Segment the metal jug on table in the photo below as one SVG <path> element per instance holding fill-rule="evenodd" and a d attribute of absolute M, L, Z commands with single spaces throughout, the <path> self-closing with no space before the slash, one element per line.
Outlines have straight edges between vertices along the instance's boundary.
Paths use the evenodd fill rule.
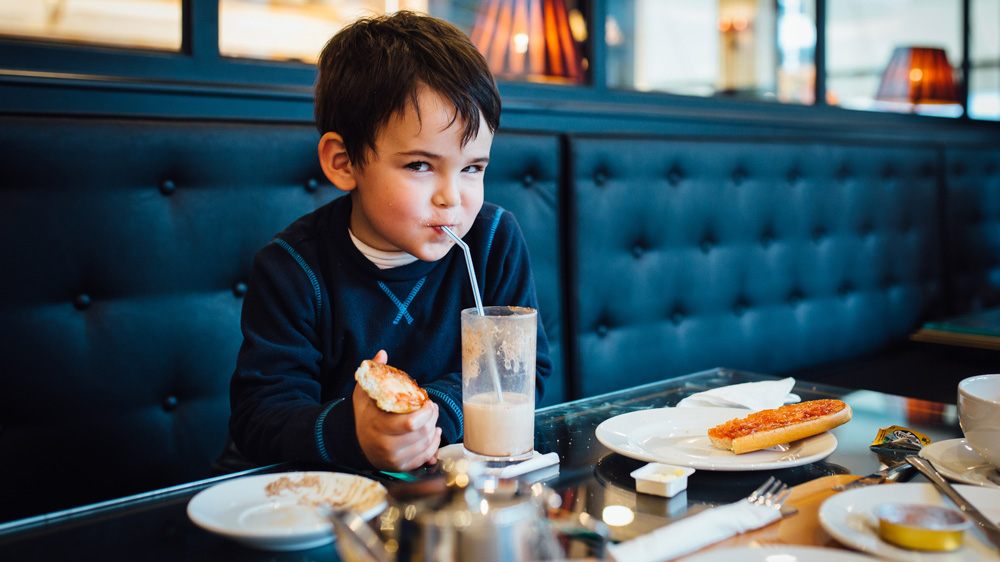
<path fill-rule="evenodd" d="M 426 481 L 401 485 L 390 489 L 390 505 L 373 523 L 378 531 L 354 512 L 330 510 L 329 514 L 338 537 L 337 548 L 341 558 L 349 562 L 457 562 L 474 560 L 478 562 L 519 562 L 563 559 L 565 554 L 556 535 L 562 532 L 545 516 L 548 511 L 559 507 L 560 498 L 554 491 L 540 483 L 530 485 L 515 479 L 501 479 L 483 474 L 477 463 L 459 461 L 442 461 L 444 476 Z"/>

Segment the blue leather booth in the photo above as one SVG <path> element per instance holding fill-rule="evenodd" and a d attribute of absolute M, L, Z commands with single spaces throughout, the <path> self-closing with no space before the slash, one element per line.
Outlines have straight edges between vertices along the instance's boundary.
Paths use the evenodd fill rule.
<path fill-rule="evenodd" d="M 887 146 L 833 139 L 691 138 L 503 132 L 495 140 L 485 196 L 516 214 L 529 245 L 541 307 L 556 366 L 545 400 L 547 405 L 720 365 L 769 373 L 859 373 L 857 359 L 887 357 L 923 319 L 982 306 L 1000 280 L 1000 149 L 971 146 L 946 148 L 927 143 Z M 325 181 L 316 162 L 317 132 L 307 123 L 0 116 L 0 231 L 4 239 L 0 292 L 0 521 L 203 478 L 225 441 L 230 376 L 240 341 L 239 314 L 253 253 L 293 219 L 342 194 Z M 876 374 L 891 383 L 897 372 L 884 369 Z"/>
<path fill-rule="evenodd" d="M 955 148 L 944 151 L 947 194 L 943 204 L 948 216 L 946 237 L 950 252 L 946 257 L 950 273 L 946 281 L 950 284 L 952 298 L 948 304 L 955 311 L 960 312 L 976 307 L 1000 306 L 1000 204 L 1000 147 L 988 148 Z"/>
<path fill-rule="evenodd" d="M 229 413 L 228 384 L 242 337 L 238 321 L 253 254 L 296 218 L 342 194 L 324 179 L 316 158 L 317 132 L 310 125 L 42 117 L 1 117 L 0 122 L 0 232 L 5 240 L 0 278 L 0 502 L 0 521 L 203 478 L 224 444 Z M 555 136 L 505 133 L 496 140 L 487 196 L 519 216 L 532 255 L 545 324 L 556 360 L 545 403 L 563 401 L 558 196 L 560 182 L 559 139 Z"/>
<path fill-rule="evenodd" d="M 568 307 L 575 315 L 572 332 L 577 343 L 576 380 L 581 396 L 619 389 L 625 381 L 607 374 L 617 372 L 634 385 L 719 365 L 766 373 L 782 373 L 874 350 L 907 336 L 941 296 L 941 266 L 936 152 L 926 147 L 890 147 L 734 139 L 705 140 L 600 136 L 572 139 L 571 240 L 576 288 Z"/>

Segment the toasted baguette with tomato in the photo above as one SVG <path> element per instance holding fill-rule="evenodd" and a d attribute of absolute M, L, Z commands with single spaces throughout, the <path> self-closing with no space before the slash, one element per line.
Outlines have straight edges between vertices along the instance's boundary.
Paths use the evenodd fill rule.
<path fill-rule="evenodd" d="M 745 417 L 731 420 L 708 430 L 708 436 L 715 447 L 739 454 L 760 450 L 816 435 L 842 425 L 851 419 L 852 413 L 851 409 L 844 401 L 829 399 L 804 402 L 756 412 Z"/>
<path fill-rule="evenodd" d="M 402 370 L 388 365 L 370 360 L 364 360 L 356 371 L 355 378 L 358 383 L 376 403 L 381 410 L 393 413 L 408 413 L 418 410 L 428 399 L 427 392 L 418 385 L 415 380 Z"/>

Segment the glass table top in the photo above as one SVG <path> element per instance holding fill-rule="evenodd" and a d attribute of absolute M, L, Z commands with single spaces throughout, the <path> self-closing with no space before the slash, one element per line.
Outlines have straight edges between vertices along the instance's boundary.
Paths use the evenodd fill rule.
<path fill-rule="evenodd" d="M 685 397 L 704 390 L 739 383 L 777 378 L 727 369 L 711 370 L 540 409 L 536 412 L 535 447 L 541 453 L 557 452 L 560 458 L 558 473 L 545 472 L 543 482 L 561 495 L 563 511 L 602 519 L 609 507 L 620 516 L 625 510 L 631 514 L 626 523 L 611 526 L 611 539 L 622 540 L 643 534 L 693 512 L 740 499 L 772 475 L 793 486 L 825 476 L 840 474 L 868 474 L 879 469 L 879 460 L 868 448 L 880 428 L 896 425 L 912 428 L 937 441 L 961 437 L 955 406 L 869 391 L 859 391 L 798 381 L 792 391 L 804 400 L 835 398 L 846 401 L 853 409 L 853 420 L 831 431 L 838 444 L 827 458 L 799 466 L 766 471 L 723 471 L 697 470 L 689 479 L 687 490 L 672 498 L 637 493 L 630 473 L 647 463 L 613 452 L 597 439 L 594 431 L 602 422 L 624 413 L 674 406 Z M 337 560 L 333 544 L 307 551 L 284 553 L 254 552 L 196 527 L 186 516 L 186 503 L 199 491 L 219 481 L 194 482 L 189 485 L 18 522 L 0 524 L 0 550 L 24 554 L 25 559 L 58 559 L 89 552 L 101 554 L 104 560 L 163 559 L 208 560 Z M 264 469 L 274 471 L 340 468 L 286 464 Z M 392 485 L 401 479 L 385 473 L 361 473 Z M 405 478 L 422 477 L 419 471 Z"/>

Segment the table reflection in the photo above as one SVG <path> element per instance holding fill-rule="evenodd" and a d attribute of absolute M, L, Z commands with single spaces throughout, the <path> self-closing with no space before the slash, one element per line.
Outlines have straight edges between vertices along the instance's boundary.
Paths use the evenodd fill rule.
<path fill-rule="evenodd" d="M 650 531 L 692 513 L 742 498 L 772 475 L 793 486 L 831 475 L 868 474 L 879 469 L 878 457 L 868 449 L 880 428 L 898 424 L 921 432 L 935 442 L 960 437 L 956 407 L 878 392 L 853 390 L 798 381 L 792 391 L 805 400 L 832 398 L 844 400 L 853 408 L 853 420 L 831 431 L 838 440 L 836 451 L 819 462 L 775 470 L 751 471 L 721 471 L 697 470 L 689 479 L 687 489 L 673 498 L 637 494 L 630 473 L 646 463 L 612 452 L 598 441 L 594 432 L 599 424 L 615 416 L 639 410 L 672 406 L 691 394 L 722 386 L 777 378 L 727 369 L 712 370 L 541 409 L 536 412 L 535 447 L 541 453 L 557 452 L 561 460 L 556 476 L 546 470 L 544 482 L 560 495 L 562 515 L 575 516 L 585 513 L 608 524 L 612 540 L 625 540 Z M 193 525 L 185 514 L 189 498 L 214 482 L 196 482 L 189 485 L 85 508 L 0 525 L 0 551 L 4 551 L 4 560 L 67 559 L 92 552 L 107 560 L 337 560 L 334 546 L 330 545 L 311 550 L 283 553 L 255 551 L 209 533 Z M 575 536 L 564 541 L 569 557 L 592 555 L 595 537 Z M 419 471 L 412 475 L 364 473 L 389 485 L 427 473 Z M 263 469 L 274 472 L 292 470 L 338 470 L 334 467 L 285 464 Z"/>

